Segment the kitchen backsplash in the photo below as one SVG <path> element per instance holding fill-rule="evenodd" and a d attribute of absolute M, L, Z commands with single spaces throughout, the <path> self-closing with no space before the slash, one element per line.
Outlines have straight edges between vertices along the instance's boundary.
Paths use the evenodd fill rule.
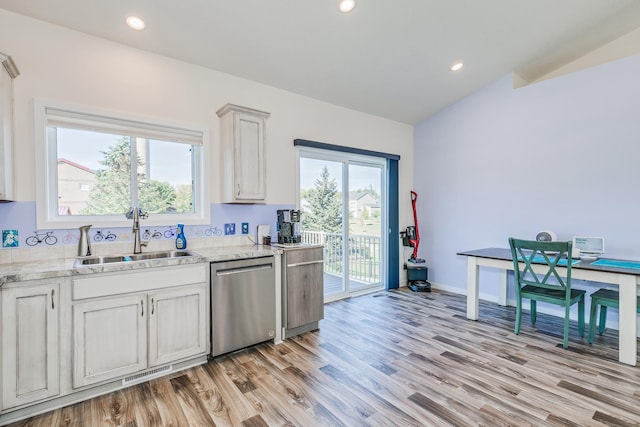
<path fill-rule="evenodd" d="M 0 204 L 0 231 L 2 235 L 2 247 L 0 251 L 0 263 L 35 261 L 41 259 L 56 259 L 76 256 L 77 246 L 80 233 L 78 229 L 36 230 L 36 211 L 35 202 L 13 202 Z M 275 224 L 277 219 L 276 214 L 277 209 L 293 209 L 294 205 L 253 205 L 211 204 L 211 224 L 184 226 L 189 249 L 255 243 L 257 224 L 270 224 L 272 236 L 276 234 Z M 89 236 L 93 252 L 98 255 L 130 252 L 133 244 L 133 236 L 130 227 L 106 228 L 94 227 L 90 229 Z M 142 222 L 140 226 L 141 238 L 150 242 L 144 251 L 165 250 L 175 247 L 176 224 L 146 227 Z"/>

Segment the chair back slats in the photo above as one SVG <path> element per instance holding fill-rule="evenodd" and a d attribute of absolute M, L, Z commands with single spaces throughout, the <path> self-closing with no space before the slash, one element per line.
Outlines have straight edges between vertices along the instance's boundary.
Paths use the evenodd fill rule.
<path fill-rule="evenodd" d="M 535 325 L 537 317 L 537 302 L 549 303 L 563 306 L 565 312 L 563 334 L 563 348 L 568 348 L 570 309 L 572 305 L 578 303 L 578 331 L 581 337 L 584 336 L 584 290 L 571 289 L 571 263 L 572 242 L 542 242 L 509 238 L 509 242 L 514 266 L 514 270 L 516 297 L 516 319 L 514 333 L 519 335 L 523 309 L 522 298 L 530 300 L 529 306 L 531 322 Z"/>
<path fill-rule="evenodd" d="M 566 298 L 570 299 L 570 286 L 571 270 L 570 258 L 572 242 L 540 242 L 510 238 L 509 240 L 514 266 L 514 272 L 517 292 L 524 286 L 529 285 L 554 290 L 561 290 L 566 292 Z M 558 267 L 566 268 L 566 274 L 561 275 L 558 271 Z M 535 265 L 539 269 L 538 274 L 534 269 Z M 560 265 L 561 260 L 566 260 L 567 262 Z"/>

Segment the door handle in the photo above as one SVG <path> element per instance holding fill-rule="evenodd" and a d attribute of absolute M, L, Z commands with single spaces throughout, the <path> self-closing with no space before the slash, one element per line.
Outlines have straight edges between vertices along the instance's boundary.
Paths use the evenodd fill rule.
<path fill-rule="evenodd" d="M 144 302 L 145 301 L 141 300 L 141 317 L 145 316 L 144 315 Z"/>
<path fill-rule="evenodd" d="M 319 264 L 321 264 L 325 261 L 321 260 L 317 260 L 315 261 L 310 261 L 297 263 L 287 264 L 287 267 L 296 267 L 308 265 Z"/>
<path fill-rule="evenodd" d="M 54 302 L 55 289 L 52 289 L 51 294 L 51 305 L 52 309 L 55 309 L 55 300 Z"/>
<path fill-rule="evenodd" d="M 154 298 L 151 299 L 152 309 L 151 313 L 152 315 L 154 314 L 155 306 L 154 302 Z"/>

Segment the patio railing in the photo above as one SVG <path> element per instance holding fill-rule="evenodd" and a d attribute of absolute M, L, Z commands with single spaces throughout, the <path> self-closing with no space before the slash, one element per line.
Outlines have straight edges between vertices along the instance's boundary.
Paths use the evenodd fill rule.
<path fill-rule="evenodd" d="M 347 247 L 349 264 L 349 279 L 367 283 L 380 283 L 381 240 L 379 236 L 359 235 L 350 235 Z M 341 233 L 329 233 L 318 231 L 303 231 L 301 240 L 305 243 L 324 245 L 324 272 L 328 274 L 343 275 L 344 266 L 343 247 L 343 238 Z"/>

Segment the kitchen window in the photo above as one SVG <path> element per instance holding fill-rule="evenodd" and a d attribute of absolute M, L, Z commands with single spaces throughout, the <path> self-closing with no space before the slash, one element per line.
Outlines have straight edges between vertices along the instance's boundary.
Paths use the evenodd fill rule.
<path fill-rule="evenodd" d="M 38 228 L 69 228 L 89 223 L 98 226 L 128 226 L 130 222 L 124 216 L 134 205 L 149 214 L 147 225 L 200 224 L 209 222 L 209 208 L 204 199 L 206 183 L 203 152 L 208 132 L 204 129 L 168 125 L 113 115 L 57 106 L 36 102 L 36 138 L 44 154 L 37 165 L 38 177 Z"/>

